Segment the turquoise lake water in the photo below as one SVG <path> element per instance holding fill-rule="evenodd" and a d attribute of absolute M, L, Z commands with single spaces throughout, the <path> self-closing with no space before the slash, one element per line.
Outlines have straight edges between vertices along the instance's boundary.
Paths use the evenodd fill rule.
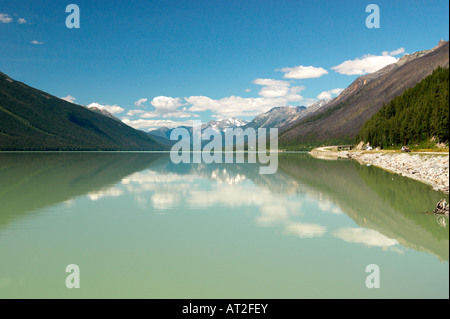
<path fill-rule="evenodd" d="M 432 190 L 430 186 L 372 167 L 366 167 L 349 160 L 327 161 L 314 159 L 307 154 L 279 154 L 278 173 L 271 175 L 259 175 L 259 164 L 172 164 L 168 153 L 1 153 L 0 158 L 0 298 L 327 298 L 449 298 L 449 218 L 423 212 L 433 210 L 438 200 L 449 196 Z M 66 285 L 66 266 L 75 263 L 79 268 L 80 288 L 68 289 Z M 366 265 L 378 265 L 380 287 L 369 289 L 366 285 Z"/>

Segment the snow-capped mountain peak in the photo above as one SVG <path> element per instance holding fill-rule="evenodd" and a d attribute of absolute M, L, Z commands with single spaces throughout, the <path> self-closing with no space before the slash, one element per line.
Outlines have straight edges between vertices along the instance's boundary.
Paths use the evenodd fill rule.
<path fill-rule="evenodd" d="M 240 127 L 245 125 L 249 122 L 248 121 L 234 117 L 230 118 L 215 120 L 210 121 L 202 126 L 202 130 L 209 128 L 210 128 L 215 131 L 220 132 L 225 132 L 227 129 L 232 128 Z"/>

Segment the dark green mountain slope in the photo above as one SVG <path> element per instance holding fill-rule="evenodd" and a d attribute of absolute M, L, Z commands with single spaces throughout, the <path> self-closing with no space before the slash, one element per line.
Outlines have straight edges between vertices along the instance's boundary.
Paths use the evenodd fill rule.
<path fill-rule="evenodd" d="M 15 150 L 20 151 L 46 151 L 51 150 L 72 151 L 87 150 L 91 151 L 100 150 L 161 150 L 167 148 L 157 143 L 145 133 L 134 129 L 121 122 L 87 109 L 79 105 L 73 104 L 13 80 L 6 75 L 0 72 L 0 151 L 7 151 Z"/>
<path fill-rule="evenodd" d="M 448 142 L 449 138 L 449 69 L 439 67 L 429 76 L 416 85 L 414 88 L 406 90 L 403 94 L 395 98 L 364 124 L 357 137 L 357 141 L 363 140 L 367 141 L 376 146 L 387 147 L 392 145 L 407 144 L 418 144 L 425 143 L 433 137 L 439 142 Z"/>

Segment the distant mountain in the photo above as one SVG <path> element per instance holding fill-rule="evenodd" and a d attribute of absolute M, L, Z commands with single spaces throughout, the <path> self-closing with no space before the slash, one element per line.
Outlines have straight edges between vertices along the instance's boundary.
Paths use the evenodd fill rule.
<path fill-rule="evenodd" d="M 90 110 L 97 113 L 108 117 L 117 121 L 120 121 L 120 119 L 119 119 L 109 112 L 107 110 L 98 108 L 98 107 L 93 106 L 91 107 L 86 107 Z"/>
<path fill-rule="evenodd" d="M 157 143 L 145 133 L 134 129 L 117 120 L 91 110 L 79 105 L 71 103 L 16 81 L 0 72 L 0 150 L 5 151 L 11 150 L 26 151 L 43 151 L 52 150 L 56 151 L 99 150 L 160 150 L 168 148 Z"/>
<path fill-rule="evenodd" d="M 284 127 L 288 127 L 290 124 L 308 116 L 313 113 L 317 111 L 322 107 L 328 103 L 328 101 L 321 100 L 308 107 L 302 106 L 293 107 L 287 106 L 283 106 L 275 107 L 265 113 L 259 115 L 253 119 L 253 120 L 243 127 L 243 129 L 251 127 L 255 129 L 262 128 L 280 128 L 282 131 Z"/>
<path fill-rule="evenodd" d="M 177 141 L 173 141 L 166 137 L 161 136 L 157 135 L 153 135 L 148 132 L 142 131 L 143 132 L 151 138 L 157 143 L 167 147 L 168 148 L 172 147 L 173 145 L 177 143 Z"/>
<path fill-rule="evenodd" d="M 174 130 L 167 127 L 160 127 L 160 128 L 150 131 L 147 133 L 151 136 L 156 136 L 161 138 L 170 139 L 170 133 Z"/>
<path fill-rule="evenodd" d="M 295 120 L 302 117 L 302 113 L 308 109 L 304 106 L 291 107 L 283 106 L 271 108 L 268 112 L 259 115 L 244 127 L 247 128 L 252 128 L 256 129 L 261 128 L 277 128 L 290 123 Z"/>
<path fill-rule="evenodd" d="M 202 126 L 202 130 L 209 128 L 217 132 L 225 132 L 228 128 L 232 129 L 245 126 L 248 122 L 248 121 L 241 119 L 233 117 L 231 118 L 226 119 L 214 120 L 210 121 Z"/>
<path fill-rule="evenodd" d="M 217 132 L 222 134 L 228 129 L 233 129 L 239 127 L 244 127 L 248 122 L 248 121 L 234 117 L 232 118 L 216 120 L 212 120 L 207 123 L 201 125 L 202 132 L 209 128 Z M 162 127 L 155 130 L 149 131 L 150 136 L 156 136 L 161 138 L 165 138 L 170 140 L 170 134 L 175 128 Z M 186 126 L 180 126 L 179 128 L 184 128 L 188 130 L 192 135 L 192 127 Z"/>
<path fill-rule="evenodd" d="M 332 100 L 315 112 L 306 117 L 294 121 L 290 124 L 282 128 L 282 132 L 279 136 L 280 147 L 293 148 L 304 145 L 314 146 L 322 144 L 335 143 L 353 143 L 355 137 L 365 122 L 378 112 L 382 107 L 407 89 L 412 87 L 429 75 L 439 66 L 449 68 L 449 41 L 440 41 L 437 47 L 430 50 L 418 52 L 402 57 L 399 61 L 373 73 L 359 77 L 336 98 Z"/>

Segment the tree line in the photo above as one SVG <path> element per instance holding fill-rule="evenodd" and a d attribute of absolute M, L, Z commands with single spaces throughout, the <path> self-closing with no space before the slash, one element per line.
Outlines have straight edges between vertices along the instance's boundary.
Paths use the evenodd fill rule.
<path fill-rule="evenodd" d="M 448 143 L 449 139 L 449 68 L 438 67 L 427 77 L 412 88 L 407 89 L 404 93 L 395 98 L 385 105 L 371 118 L 364 124 L 356 137 L 356 143 L 360 141 L 370 142 L 374 146 L 379 146 L 383 148 L 396 147 L 400 145 L 418 145 L 442 143 Z"/>

